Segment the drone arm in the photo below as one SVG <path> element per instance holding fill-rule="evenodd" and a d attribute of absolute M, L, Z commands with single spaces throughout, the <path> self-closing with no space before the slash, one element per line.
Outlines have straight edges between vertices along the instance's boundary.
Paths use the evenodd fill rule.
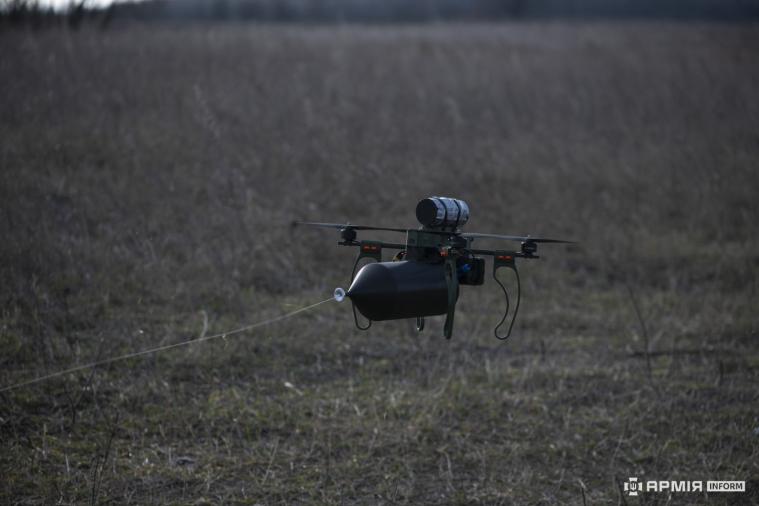
<path fill-rule="evenodd" d="M 378 246 L 380 251 L 383 249 L 400 249 L 398 250 L 406 249 L 406 245 L 398 243 L 391 243 L 380 241 L 359 241 L 354 240 L 350 241 L 339 241 L 337 245 L 346 246 L 357 246 L 361 248 L 362 255 L 365 251 L 370 252 L 372 251 L 372 246 Z"/>
<path fill-rule="evenodd" d="M 365 256 L 369 256 L 374 251 L 373 247 L 378 247 L 380 252 L 383 249 L 388 249 L 403 250 L 407 248 L 406 244 L 385 242 L 381 241 L 340 241 L 337 245 L 346 246 L 361 247 L 360 255 Z M 506 255 L 514 257 L 512 258 L 535 259 L 541 258 L 537 255 L 525 255 L 523 252 L 511 251 L 476 249 L 471 249 L 467 248 L 467 252 L 477 255 L 491 256 L 495 257 L 499 255 Z"/>
<path fill-rule="evenodd" d="M 496 260 L 500 256 L 509 256 L 514 259 L 518 258 L 529 259 L 536 259 L 541 258 L 537 255 L 526 255 L 521 252 L 510 251 L 494 250 L 468 249 L 469 252 L 476 255 L 480 255 L 493 256 Z"/>

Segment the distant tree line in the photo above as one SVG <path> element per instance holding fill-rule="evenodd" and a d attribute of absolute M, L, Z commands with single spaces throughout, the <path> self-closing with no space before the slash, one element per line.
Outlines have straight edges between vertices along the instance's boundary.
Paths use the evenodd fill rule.
<path fill-rule="evenodd" d="M 0 23 L 38 27 L 64 24 L 77 28 L 82 22 L 94 21 L 105 27 L 115 20 L 163 21 L 240 21 L 330 23 L 351 22 L 384 23 L 463 20 L 534 19 L 545 18 L 636 18 L 713 19 L 737 20 L 744 19 L 759 19 L 759 0 L 151 0 L 140 2 L 116 3 L 106 8 L 91 7 L 85 0 L 72 1 L 67 9 L 57 10 L 42 6 L 34 0 L 0 0 Z"/>
<path fill-rule="evenodd" d="M 102 27 L 107 27 L 116 12 L 111 8 L 92 8 L 85 0 L 72 1 L 63 9 L 55 9 L 48 5 L 44 5 L 34 0 L 0 0 L 0 28 L 5 27 L 23 26 L 35 29 L 64 26 L 75 29 L 84 23 L 96 23 Z"/>

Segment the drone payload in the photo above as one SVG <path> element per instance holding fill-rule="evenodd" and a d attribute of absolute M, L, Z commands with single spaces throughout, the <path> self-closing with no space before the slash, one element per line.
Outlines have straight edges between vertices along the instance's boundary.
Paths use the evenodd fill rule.
<path fill-rule="evenodd" d="M 361 314 L 373 321 L 378 321 L 421 317 L 446 314 L 448 307 L 448 287 L 443 268 L 439 265 L 408 261 L 370 263 L 361 268 L 346 293 Z"/>
<path fill-rule="evenodd" d="M 444 197 L 430 197 L 420 201 L 416 208 L 417 219 L 428 232 L 416 230 L 407 231 L 406 247 L 396 261 L 371 263 L 364 266 L 353 279 L 347 294 L 360 313 L 372 321 L 378 321 L 447 314 L 449 306 L 449 282 L 446 278 L 445 262 L 439 251 L 441 232 L 447 230 L 455 232 L 465 225 L 469 218 L 469 206 L 462 200 Z M 457 271 L 473 273 L 458 279 L 460 284 L 482 284 L 484 279 L 484 259 L 478 259 L 470 263 L 463 259 L 457 262 Z"/>
<path fill-rule="evenodd" d="M 521 288 L 515 258 L 537 259 L 537 243 L 570 243 L 562 240 L 490 234 L 462 233 L 461 229 L 469 220 L 469 205 L 462 200 L 444 197 L 430 197 L 421 200 L 416 206 L 416 215 L 421 227 L 417 229 L 405 229 L 329 223 L 299 222 L 294 224 L 339 229 L 341 236 L 340 246 L 359 246 L 359 253 L 354 264 L 348 291 L 336 289 L 336 299 L 341 300 L 346 296 L 351 299 L 356 326 L 361 330 L 367 330 L 373 321 L 416 318 L 418 331 L 424 329 L 425 317 L 446 314 L 444 333 L 447 338 L 451 338 L 456 305 L 460 285 L 483 285 L 485 275 L 485 256 L 493 256 L 493 277 L 503 290 L 506 298 L 506 312 L 494 332 L 497 338 L 504 340 L 510 336 L 519 306 Z M 510 304 L 507 290 L 495 275 L 500 267 L 507 267 L 515 272 L 517 283 L 517 302 L 507 334 L 503 337 L 497 333 L 508 315 Z M 406 233 L 406 243 L 393 243 L 378 241 L 357 240 L 357 230 L 380 230 Z M 478 237 L 522 242 L 520 251 L 474 249 L 472 244 Z M 382 262 L 383 249 L 399 250 L 392 261 Z M 365 327 L 359 324 L 356 309 L 370 321 Z M 359 262 L 365 258 L 376 261 L 364 266 L 356 273 Z"/>

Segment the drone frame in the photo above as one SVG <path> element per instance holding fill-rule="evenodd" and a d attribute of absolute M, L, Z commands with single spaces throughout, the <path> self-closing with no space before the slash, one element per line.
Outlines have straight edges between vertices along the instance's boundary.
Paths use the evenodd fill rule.
<path fill-rule="evenodd" d="M 456 233 L 422 229 L 418 230 L 410 229 L 406 230 L 406 244 L 372 240 L 358 240 L 356 229 L 347 223 L 344 228 L 340 229 L 341 239 L 337 245 L 360 248 L 350 276 L 353 283 L 360 260 L 367 259 L 382 263 L 382 253 L 384 249 L 402 250 L 406 252 L 405 258 L 421 262 L 443 259 L 445 276 L 448 294 L 448 303 L 444 328 L 444 336 L 449 340 L 452 336 L 455 311 L 459 293 L 459 282 L 457 272 L 457 259 L 463 254 L 467 254 L 493 257 L 492 276 L 503 290 L 507 300 L 507 309 L 501 322 L 495 329 L 495 336 L 503 341 L 509 337 L 519 306 L 518 302 L 507 335 L 503 337 L 499 336 L 497 331 L 508 315 L 509 305 L 508 293 L 496 275 L 499 268 L 507 268 L 513 270 L 519 281 L 515 258 L 534 259 L 540 258 L 536 253 L 537 243 L 528 239 L 523 241 L 521 251 L 476 249 L 470 247 L 475 237 L 469 237 Z M 365 327 L 359 324 L 355 306 L 353 305 L 354 323 L 359 330 L 369 330 L 372 320 Z M 425 325 L 425 317 L 419 316 L 416 322 L 416 329 L 421 332 Z M 391 231 L 401 231 L 396 228 Z M 436 251 L 431 256 L 430 251 Z M 522 295 L 518 293 L 518 300 Z"/>

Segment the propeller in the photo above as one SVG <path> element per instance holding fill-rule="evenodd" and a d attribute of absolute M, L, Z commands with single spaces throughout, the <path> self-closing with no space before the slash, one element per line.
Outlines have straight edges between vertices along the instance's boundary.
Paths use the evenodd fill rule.
<path fill-rule="evenodd" d="M 576 242 L 572 241 L 556 239 L 531 237 L 532 236 L 516 236 L 480 233 L 462 233 L 462 237 L 474 239 L 479 238 L 489 238 L 522 242 L 535 243 L 559 243 L 576 244 Z"/>
<path fill-rule="evenodd" d="M 395 232 L 406 233 L 409 229 L 367 226 L 359 225 L 354 225 L 349 223 L 343 224 L 331 223 L 309 222 L 302 222 L 295 221 L 291 224 L 295 227 L 299 225 L 342 230 L 347 229 L 362 230 L 390 231 Z"/>

